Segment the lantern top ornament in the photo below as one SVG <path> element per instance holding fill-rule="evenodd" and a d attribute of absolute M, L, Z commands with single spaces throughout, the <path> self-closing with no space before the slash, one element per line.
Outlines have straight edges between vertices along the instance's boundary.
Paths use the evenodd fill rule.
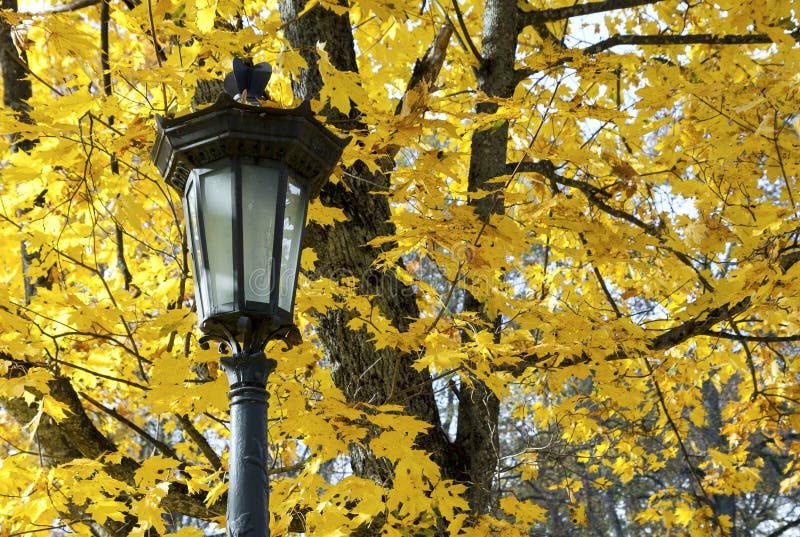
<path fill-rule="evenodd" d="M 238 58 L 234 58 L 232 62 L 232 72 L 225 77 L 223 85 L 226 93 L 243 102 L 249 102 L 257 105 L 259 100 L 268 99 L 268 95 L 266 91 L 266 87 L 271 77 L 272 69 L 269 63 L 264 62 L 253 65 L 251 61 Z"/>
<path fill-rule="evenodd" d="M 221 93 L 214 104 L 197 112 L 169 119 L 156 115 L 157 133 L 151 157 L 167 183 L 183 194 L 190 171 L 222 159 L 240 156 L 285 162 L 293 171 L 308 181 L 310 198 L 316 197 L 328 179 L 350 139 L 337 137 L 315 118 L 307 101 L 293 109 L 272 108 L 241 103 L 226 93 Z"/>

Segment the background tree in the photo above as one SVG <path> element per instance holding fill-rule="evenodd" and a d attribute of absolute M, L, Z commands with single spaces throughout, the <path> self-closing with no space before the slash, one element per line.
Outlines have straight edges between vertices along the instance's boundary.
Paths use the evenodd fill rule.
<path fill-rule="evenodd" d="M 798 192 L 798 29 L 792 2 L 777 0 L 764 3 L 607 0 L 584 2 L 384 2 L 168 0 L 18 4 L 3 0 L 0 51 L 3 87 L 0 242 L 6 252 L 0 273 L 1 420 L 0 529 L 7 536 L 63 529 L 100 536 L 202 532 L 225 515 L 226 383 L 216 374 L 216 353 L 199 349 L 180 200 L 164 186 L 149 160 L 154 114 L 179 115 L 202 103 L 237 55 L 274 65 L 268 95 L 281 107 L 307 99 L 330 126 L 353 138 L 331 183 L 311 208 L 296 312 L 304 343 L 275 342 L 267 351 L 280 362 L 271 384 L 272 532 L 316 535 L 789 535 L 800 523 L 798 449 Z"/>

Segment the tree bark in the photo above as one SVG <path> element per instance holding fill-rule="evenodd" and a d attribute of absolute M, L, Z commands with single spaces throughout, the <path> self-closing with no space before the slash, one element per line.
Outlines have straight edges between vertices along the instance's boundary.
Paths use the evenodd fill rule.
<path fill-rule="evenodd" d="M 22 121 L 28 121 L 28 112 L 29 108 L 27 102 L 32 97 L 32 89 L 30 81 L 26 79 L 26 71 L 24 66 L 27 62 L 24 50 L 18 53 L 12 37 L 12 27 L 0 18 L 0 69 L 2 73 L 3 106 L 16 112 Z M 9 137 L 12 143 L 12 151 L 30 149 L 30 142 L 17 142 L 17 134 L 10 134 Z M 17 0 L 0 0 L 0 9 L 17 12 Z"/>
<path fill-rule="evenodd" d="M 458 425 L 456 439 L 457 451 L 463 454 L 462 479 L 470 484 L 466 496 L 473 514 L 488 513 L 494 499 L 494 480 L 500 455 L 498 430 L 499 400 L 486 385 L 475 379 L 472 388 L 462 388 L 459 394 Z M 514 69 L 517 35 L 517 6 L 515 0 L 489 0 L 484 7 L 481 63 L 478 73 L 478 89 L 489 97 L 507 98 L 512 96 L 516 83 Z M 508 137 L 508 121 L 503 121 L 491 128 L 474 132 L 472 140 L 468 183 L 469 191 L 495 190 L 494 194 L 471 202 L 481 220 L 488 223 L 493 215 L 503 213 L 502 199 L 496 183 L 487 183 L 491 179 L 505 172 Z M 467 292 L 463 309 L 483 315 L 483 304 Z M 494 114 L 499 107 L 493 102 L 482 102 L 477 107 L 477 113 Z M 490 326 L 498 323 L 485 319 Z"/>

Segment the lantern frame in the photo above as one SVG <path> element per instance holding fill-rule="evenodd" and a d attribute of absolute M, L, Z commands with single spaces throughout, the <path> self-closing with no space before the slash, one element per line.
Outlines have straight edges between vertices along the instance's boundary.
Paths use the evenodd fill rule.
<path fill-rule="evenodd" d="M 238 347 L 237 339 L 244 339 L 244 345 L 250 349 L 262 348 L 267 340 L 282 334 L 292 325 L 293 308 L 308 202 L 319 194 L 349 141 L 336 136 L 314 117 L 307 103 L 293 109 L 268 108 L 241 103 L 222 93 L 214 104 L 200 111 L 173 119 L 156 116 L 157 130 L 156 140 L 151 156 L 166 182 L 181 194 L 187 217 L 186 227 L 192 252 L 195 291 L 201 328 L 208 339 L 220 339 Z M 269 303 L 259 303 L 246 301 L 245 250 L 252 247 L 244 243 L 246 221 L 243 215 L 243 171 L 247 166 L 277 171 L 277 192 L 274 208 Z M 215 276 L 210 263 L 209 236 L 212 231 L 206 228 L 204 209 L 201 205 L 201 189 L 209 173 L 225 171 L 230 185 L 231 259 L 221 260 L 232 268 L 232 303 L 219 304 L 210 283 Z M 283 254 L 285 209 L 289 193 L 287 187 L 292 181 L 300 190 L 300 211 L 295 224 L 300 227 L 295 236 L 296 260 Z M 192 209 L 188 196 L 195 196 L 196 204 Z M 293 263 L 291 267 L 281 266 L 285 261 Z M 267 181 L 260 176 L 249 180 Z M 284 285 L 291 285 L 292 289 L 281 290 Z M 197 222 L 191 220 L 193 209 Z M 282 278 L 289 271 L 292 278 Z"/>

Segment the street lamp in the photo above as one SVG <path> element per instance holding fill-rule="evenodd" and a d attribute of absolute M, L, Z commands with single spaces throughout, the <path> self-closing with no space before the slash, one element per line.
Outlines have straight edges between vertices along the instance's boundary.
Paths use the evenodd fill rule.
<path fill-rule="evenodd" d="M 268 340 L 283 336 L 291 328 L 297 275 L 308 202 L 322 189 L 348 141 L 335 136 L 316 120 L 307 104 L 290 110 L 241 103 L 223 93 L 211 107 L 172 120 L 157 116 L 157 138 L 151 156 L 166 182 L 183 195 L 187 233 L 192 255 L 196 305 L 204 344 L 213 339 L 230 348 L 233 355 L 220 358 L 230 384 L 230 437 L 227 527 L 230 537 L 269 537 L 267 457 L 267 378 L 277 363 L 262 352 Z M 232 84 L 252 102 L 262 93 L 268 77 L 262 63 L 254 68 L 238 60 L 234 62 L 234 76 L 226 79 L 226 89 Z"/>

